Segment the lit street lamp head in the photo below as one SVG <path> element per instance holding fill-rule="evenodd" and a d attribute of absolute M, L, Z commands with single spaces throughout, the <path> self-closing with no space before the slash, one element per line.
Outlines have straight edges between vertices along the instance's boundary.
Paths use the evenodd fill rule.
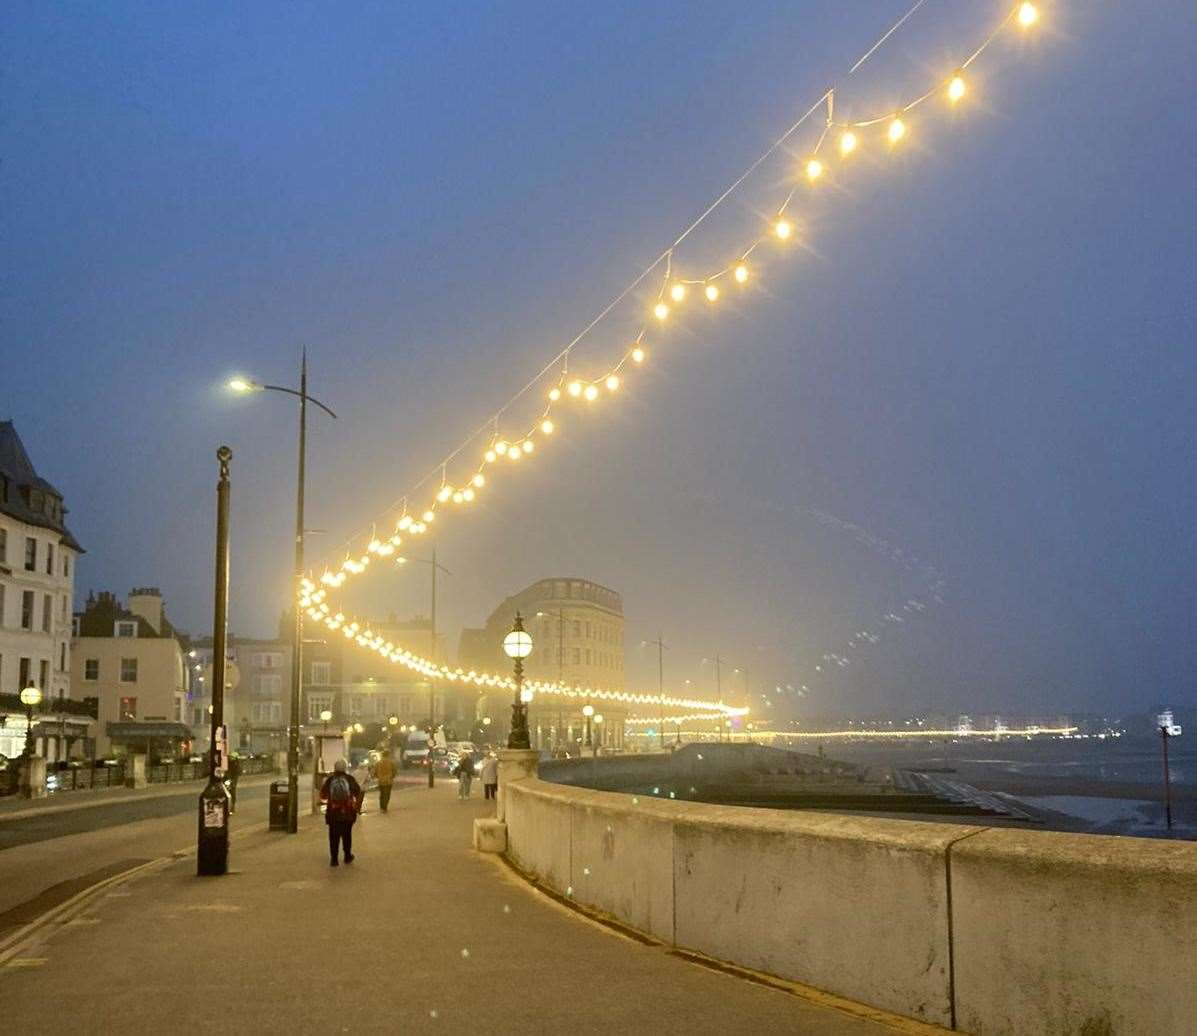
<path fill-rule="evenodd" d="M 236 393 L 244 394 L 261 390 L 262 386 L 248 379 L 240 377 L 233 377 L 227 383 L 227 388 Z"/>
<path fill-rule="evenodd" d="M 28 708 L 33 708 L 41 703 L 43 696 L 42 692 L 37 686 L 27 686 L 21 690 L 19 695 L 21 703 Z"/>
<path fill-rule="evenodd" d="M 505 637 L 503 643 L 504 652 L 512 659 L 525 659 L 531 654 L 533 643 L 531 636 L 521 628 L 510 631 Z"/>
<path fill-rule="evenodd" d="M 321 711 L 320 716 L 321 720 L 326 723 L 331 720 L 332 716 L 331 710 L 326 709 Z"/>

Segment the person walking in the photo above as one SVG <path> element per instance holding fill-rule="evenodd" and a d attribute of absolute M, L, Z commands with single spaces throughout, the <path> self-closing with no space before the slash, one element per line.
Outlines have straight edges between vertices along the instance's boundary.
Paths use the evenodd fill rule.
<path fill-rule="evenodd" d="M 338 849 L 343 846 L 345 864 L 351 864 L 355 858 L 352 849 L 352 829 L 362 805 L 363 795 L 359 783 L 348 771 L 345 759 L 338 759 L 334 765 L 334 770 L 325 781 L 320 791 L 320 801 L 326 804 L 326 822 L 328 826 L 330 858 L 330 866 L 338 866 Z"/>
<path fill-rule="evenodd" d="M 483 761 L 480 774 L 484 789 L 485 799 L 497 799 L 498 773 L 498 760 L 494 753 L 490 752 Z"/>
<path fill-rule="evenodd" d="M 374 775 L 378 784 L 379 802 L 379 808 L 382 813 L 387 813 L 393 785 L 395 769 L 389 750 L 382 752 L 375 766 Z"/>
<path fill-rule="evenodd" d="M 459 799 L 469 799 L 474 769 L 474 762 L 470 753 L 462 752 L 459 756 L 453 773 L 459 780 Z"/>

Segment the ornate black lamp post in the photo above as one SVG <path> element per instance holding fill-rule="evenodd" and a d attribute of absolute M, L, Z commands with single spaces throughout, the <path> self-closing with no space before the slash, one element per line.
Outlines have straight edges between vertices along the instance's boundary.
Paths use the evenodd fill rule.
<path fill-rule="evenodd" d="M 32 738 L 33 716 L 34 709 L 41 703 L 43 697 L 42 692 L 38 687 L 31 685 L 21 689 L 19 697 L 26 710 L 27 726 L 23 754 L 27 762 L 32 756 Z"/>
<path fill-rule="evenodd" d="M 529 656 L 532 650 L 533 644 L 531 635 L 525 631 L 521 614 L 517 611 L 512 629 L 504 638 L 503 647 L 505 654 L 514 660 L 515 695 L 512 707 L 512 723 L 507 745 L 509 749 L 531 749 L 527 717 L 527 704 L 531 699 L 531 692 L 525 692 L 523 684 L 523 660 Z"/>

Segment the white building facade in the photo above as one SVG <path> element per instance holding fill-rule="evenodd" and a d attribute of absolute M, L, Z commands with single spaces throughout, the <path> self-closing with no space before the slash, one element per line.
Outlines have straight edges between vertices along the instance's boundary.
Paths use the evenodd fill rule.
<path fill-rule="evenodd" d="M 76 559 L 83 551 L 65 525 L 66 510 L 61 493 L 36 473 L 12 422 L 0 422 L 0 699 L 9 718 L 0 729 L 0 755 L 15 757 L 24 749 L 25 719 L 19 708 L 13 710 L 11 701 L 24 687 L 38 686 L 47 704 L 70 697 L 73 593 Z"/>

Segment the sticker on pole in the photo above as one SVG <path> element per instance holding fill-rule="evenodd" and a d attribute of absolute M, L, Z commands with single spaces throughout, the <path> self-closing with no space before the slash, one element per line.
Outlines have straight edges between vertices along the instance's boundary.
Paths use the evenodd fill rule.
<path fill-rule="evenodd" d="M 204 801 L 203 822 L 204 828 L 221 828 L 225 827 L 224 808 L 223 803 L 219 801 Z"/>

